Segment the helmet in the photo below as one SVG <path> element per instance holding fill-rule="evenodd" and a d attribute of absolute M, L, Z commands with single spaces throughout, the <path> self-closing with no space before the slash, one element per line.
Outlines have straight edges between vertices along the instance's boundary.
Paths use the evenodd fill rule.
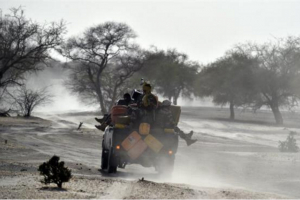
<path fill-rule="evenodd" d="M 146 81 L 143 85 L 143 92 L 146 94 L 150 93 L 152 88 L 150 83 L 146 83 Z"/>
<path fill-rule="evenodd" d="M 162 106 L 170 106 L 171 104 L 172 103 L 168 100 L 164 100 L 162 103 Z"/>
<path fill-rule="evenodd" d="M 131 97 L 129 93 L 125 93 L 123 96 L 123 99 L 128 101 L 131 100 Z"/>

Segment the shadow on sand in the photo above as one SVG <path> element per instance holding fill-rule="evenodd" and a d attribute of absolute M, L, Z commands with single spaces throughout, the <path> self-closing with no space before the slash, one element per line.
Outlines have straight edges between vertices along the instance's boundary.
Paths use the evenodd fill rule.
<path fill-rule="evenodd" d="M 56 187 L 50 187 L 47 186 L 39 188 L 39 190 L 50 191 L 56 191 L 63 192 L 67 192 L 67 189 Z"/>
<path fill-rule="evenodd" d="M 278 125 L 274 122 L 261 121 L 255 120 L 245 120 L 235 119 L 233 120 L 228 118 L 216 117 L 211 117 L 206 119 L 210 120 L 221 121 L 225 122 L 238 123 L 243 123 L 241 124 L 245 123 L 259 125 L 275 126 L 280 127 L 284 125 Z"/>
<path fill-rule="evenodd" d="M 126 179 L 141 180 L 145 179 L 149 180 L 162 181 L 167 181 L 170 177 L 165 176 L 156 172 L 155 173 L 151 173 L 147 172 L 143 173 L 138 171 L 130 172 L 132 171 L 118 171 L 115 173 L 108 173 L 100 169 L 98 170 L 101 174 L 101 176 L 109 178 L 121 178 Z"/>

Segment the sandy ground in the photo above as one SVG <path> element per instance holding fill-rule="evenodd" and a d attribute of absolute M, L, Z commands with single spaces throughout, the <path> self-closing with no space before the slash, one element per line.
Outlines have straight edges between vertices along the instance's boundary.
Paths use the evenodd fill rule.
<path fill-rule="evenodd" d="M 131 165 L 121 170 L 116 174 L 109 176 L 100 172 L 102 132 L 93 128 L 95 114 L 91 113 L 63 114 L 37 114 L 40 118 L 0 118 L 0 198 L 110 198 L 114 199 L 151 198 L 182 198 L 186 199 L 205 198 L 253 198 L 257 199 L 272 198 L 300 198 L 299 183 L 300 153 L 280 153 L 277 148 L 279 140 L 284 140 L 290 130 L 300 132 L 299 114 L 284 114 L 286 121 L 286 126 L 274 126 L 271 113 L 261 112 L 256 114 L 238 112 L 237 116 L 241 121 L 232 122 L 225 120 L 228 114 L 225 109 L 199 108 L 183 108 L 180 127 L 187 131 L 191 130 L 195 131 L 194 137 L 199 141 L 188 148 L 184 141 L 180 141 L 179 151 L 176 156 L 174 173 L 172 179 L 165 179 L 159 176 L 153 168 L 144 168 L 138 165 Z M 37 166 L 55 154 L 58 155 L 72 171 L 74 176 L 69 183 L 64 184 L 64 190 L 59 190 L 53 185 L 44 186 L 40 183 L 41 177 L 37 172 Z M 78 122 L 84 122 L 83 128 L 77 131 Z M 146 181 L 140 181 L 143 176 Z"/>

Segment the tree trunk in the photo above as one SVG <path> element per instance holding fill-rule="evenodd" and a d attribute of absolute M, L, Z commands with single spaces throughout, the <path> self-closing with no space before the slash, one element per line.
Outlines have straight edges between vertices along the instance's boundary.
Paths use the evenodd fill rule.
<path fill-rule="evenodd" d="M 98 99 L 99 101 L 102 114 L 107 114 L 107 112 L 106 108 L 104 104 L 104 101 L 102 93 L 100 86 L 97 91 Z"/>
<path fill-rule="evenodd" d="M 283 124 L 283 119 L 280 111 L 279 108 L 278 104 L 274 103 L 276 104 L 271 105 L 271 108 L 276 121 L 276 124 L 281 125 Z"/>
<path fill-rule="evenodd" d="M 91 68 L 88 68 L 88 73 L 90 81 L 91 80 L 95 87 L 95 90 L 97 94 L 99 103 L 100 103 L 100 107 L 102 114 L 107 114 L 107 110 L 105 106 L 103 97 L 102 92 L 101 85 L 101 81 L 100 77 L 105 67 L 104 66 L 107 61 L 107 58 L 106 58 L 104 59 L 103 59 L 100 65 L 100 69 L 98 69 L 97 76 L 96 80 L 94 81 L 92 73 Z"/>
<path fill-rule="evenodd" d="M 112 98 L 109 109 L 110 109 L 114 106 L 117 96 L 117 90 L 119 86 L 116 84 L 114 87 Z"/>
<path fill-rule="evenodd" d="M 234 106 L 234 104 L 231 100 L 230 105 L 230 119 L 233 120 L 235 119 Z"/>
<path fill-rule="evenodd" d="M 173 97 L 173 104 L 176 105 L 177 105 L 177 98 L 175 97 Z"/>
<path fill-rule="evenodd" d="M 24 118 L 25 117 L 30 117 L 31 115 L 31 111 L 32 113 L 31 105 L 26 111 Z"/>
<path fill-rule="evenodd" d="M 62 182 L 58 182 L 60 183 L 57 183 L 57 186 L 60 188 L 62 188 Z"/>
<path fill-rule="evenodd" d="M 177 101 L 179 97 L 180 93 L 180 90 L 177 94 L 175 93 L 173 97 L 173 104 L 176 105 L 177 105 Z"/>

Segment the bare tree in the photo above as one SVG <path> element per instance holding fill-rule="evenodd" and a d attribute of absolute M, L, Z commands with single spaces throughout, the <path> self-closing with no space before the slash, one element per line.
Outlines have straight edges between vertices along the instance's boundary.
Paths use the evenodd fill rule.
<path fill-rule="evenodd" d="M 49 50 L 55 48 L 62 43 L 63 39 L 62 36 L 65 31 L 65 26 L 63 22 L 59 23 L 60 24 L 52 23 L 45 25 L 41 25 L 25 18 L 23 11 L 19 8 L 17 9 L 11 9 L 12 15 L 6 15 L 0 22 L 0 87 L 2 87 L 15 84 L 20 85 L 19 80 L 25 78 L 23 77 L 26 72 L 35 71 L 40 69 L 40 65 L 38 66 L 35 64 L 42 62 L 50 58 L 49 54 Z"/>
<path fill-rule="evenodd" d="M 116 58 L 114 61 L 113 65 L 108 72 L 105 77 L 103 81 L 104 85 L 103 90 L 104 94 L 106 97 L 107 101 L 108 109 L 111 109 L 114 104 L 119 97 L 123 96 L 124 93 L 129 90 L 132 90 L 130 82 L 130 78 L 144 66 L 144 56 L 143 52 L 139 51 L 132 54 L 127 54 Z"/>
<path fill-rule="evenodd" d="M 131 88 L 130 80 L 134 74 L 138 71 L 143 67 L 144 59 L 144 53 L 140 51 L 131 52 L 124 55 L 113 58 L 108 65 L 106 69 L 103 70 L 100 81 L 103 100 L 103 104 L 106 111 L 110 109 L 114 104 L 119 97 L 120 97 Z M 74 93 L 79 94 L 80 99 L 82 99 L 84 103 L 92 104 L 99 103 L 99 99 L 93 83 L 90 81 L 90 77 L 95 80 L 98 74 L 93 74 L 89 75 L 88 70 L 93 66 L 87 66 L 82 62 L 79 63 L 69 63 L 70 75 L 66 83 L 67 87 Z"/>
<path fill-rule="evenodd" d="M 11 97 L 14 101 L 14 106 L 15 104 L 16 109 L 21 111 L 24 117 L 30 117 L 34 109 L 38 107 L 46 105 L 52 102 L 52 95 L 50 95 L 47 89 L 48 88 L 44 88 L 39 90 L 34 90 L 28 89 L 24 86 L 22 86 L 17 89 Z"/>
<path fill-rule="evenodd" d="M 84 32 L 83 36 L 70 38 L 63 47 L 61 53 L 68 58 L 79 63 L 80 64 L 79 73 L 85 73 L 79 75 L 76 69 L 73 74 L 73 79 L 76 76 L 85 77 L 84 81 L 87 85 L 87 89 L 91 92 L 83 92 L 81 87 L 75 84 L 74 89 L 82 92 L 87 96 L 92 97 L 96 97 L 103 113 L 107 112 L 105 105 L 105 100 L 103 96 L 103 87 L 101 81 L 103 73 L 111 61 L 111 60 L 135 47 L 130 41 L 136 36 L 132 29 L 127 25 L 123 23 L 107 22 L 90 28 Z"/>
<path fill-rule="evenodd" d="M 24 76 L 26 73 L 41 70 L 43 65 L 36 65 L 39 63 L 43 62 L 48 59 L 50 59 L 49 50 L 54 49 L 62 43 L 63 39 L 62 37 L 65 32 L 65 26 L 63 22 L 46 24 L 41 25 L 26 18 L 22 9 L 20 8 L 11 8 L 11 14 L 7 15 L 2 19 L 0 19 L 0 90 L 5 92 L 5 88 L 9 86 L 21 85 L 21 81 L 24 80 Z"/>

